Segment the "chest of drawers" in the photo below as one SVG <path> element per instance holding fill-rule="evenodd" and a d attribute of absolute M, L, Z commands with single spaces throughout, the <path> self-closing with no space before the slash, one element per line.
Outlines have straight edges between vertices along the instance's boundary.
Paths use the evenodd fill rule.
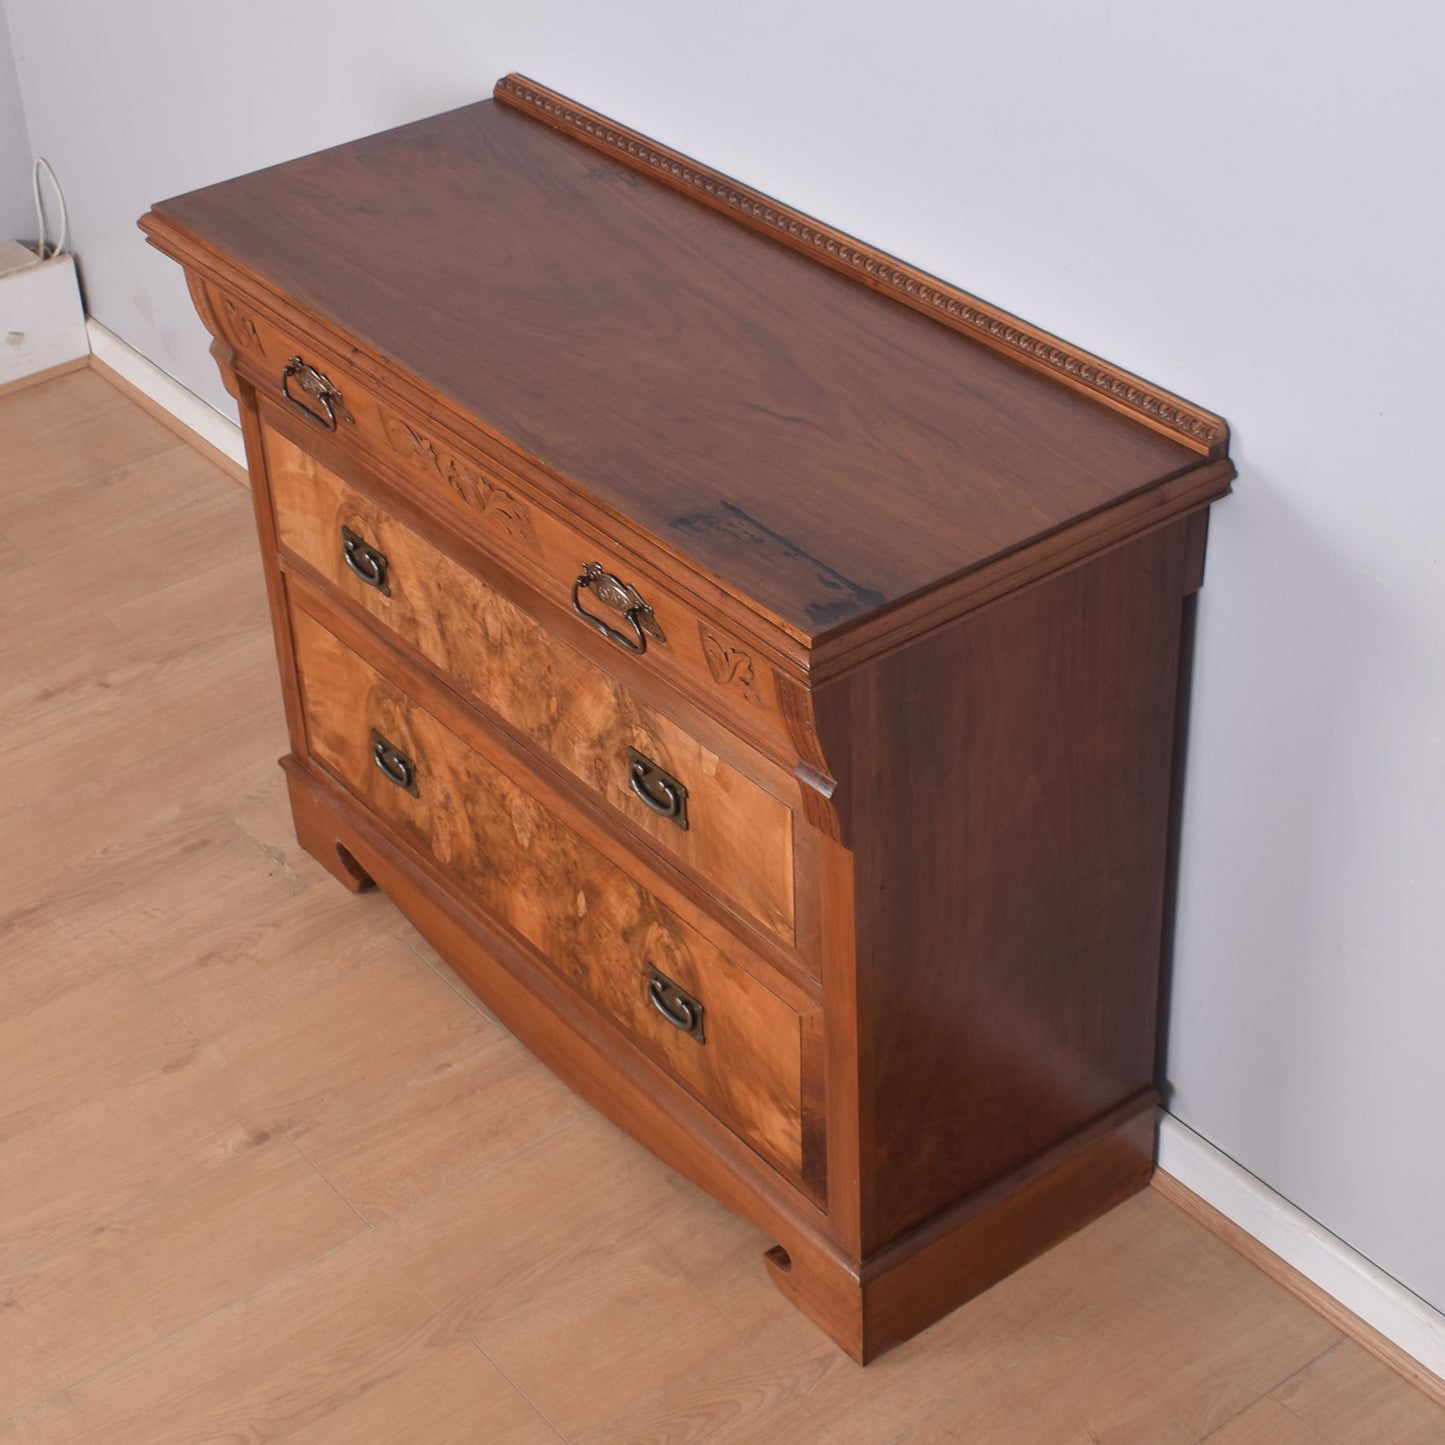
<path fill-rule="evenodd" d="M 1202 579 L 1207 509 L 1233 478 L 1220 419 L 514 75 L 486 102 L 158 204 L 141 223 L 153 244 L 180 262 L 243 420 L 290 729 L 286 771 L 299 840 L 349 888 L 380 884 L 510 1029 L 599 1109 L 778 1242 L 765 1259 L 779 1287 L 859 1360 L 900 1341 L 1145 1184 L 1152 1164 L 1157 996 L 1189 600 Z"/>

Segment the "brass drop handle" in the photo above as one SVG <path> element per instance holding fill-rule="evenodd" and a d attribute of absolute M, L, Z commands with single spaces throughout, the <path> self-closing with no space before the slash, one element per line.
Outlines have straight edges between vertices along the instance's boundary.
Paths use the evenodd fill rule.
<path fill-rule="evenodd" d="M 632 747 L 627 747 L 629 785 L 632 791 L 651 811 L 671 821 L 684 830 L 688 829 L 686 787 L 657 764 Z"/>
<path fill-rule="evenodd" d="M 341 394 L 323 374 L 303 361 L 299 356 L 292 356 L 281 374 L 281 388 L 283 396 L 298 411 L 315 423 L 332 432 L 337 430 L 336 405 L 342 402 Z M 303 397 L 310 398 L 311 405 Z M 293 378 L 296 390 L 292 389 Z"/>
<path fill-rule="evenodd" d="M 414 797 L 418 797 L 417 770 L 415 762 L 373 728 L 370 733 L 371 754 L 376 767 L 392 783 Z"/>
<path fill-rule="evenodd" d="M 704 1007 L 701 1002 L 649 964 L 645 973 L 647 995 L 652 1007 L 671 1025 L 700 1044 L 705 1043 L 704 1026 Z"/>
<path fill-rule="evenodd" d="M 340 529 L 343 559 L 348 569 L 366 585 L 377 590 L 387 596 L 391 595 L 388 580 L 388 560 L 384 553 L 367 543 L 363 537 L 344 525 Z"/>
<path fill-rule="evenodd" d="M 664 643 L 665 637 L 656 621 L 653 610 L 634 588 L 604 570 L 599 562 L 587 562 L 572 586 L 572 606 L 575 613 L 606 638 L 640 655 L 646 651 L 648 637 Z M 588 589 L 604 605 L 619 613 L 629 630 L 625 632 L 613 628 L 607 621 L 584 609 L 581 603 L 581 593 Z"/>

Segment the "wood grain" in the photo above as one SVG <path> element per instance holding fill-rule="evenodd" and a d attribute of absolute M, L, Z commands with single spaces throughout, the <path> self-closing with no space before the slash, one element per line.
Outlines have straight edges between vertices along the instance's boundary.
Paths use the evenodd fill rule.
<path fill-rule="evenodd" d="M 6 465 L 0 472 L 0 495 L 9 503 L 40 491 L 80 483 L 96 485 L 122 467 L 135 465 L 181 446 L 172 432 L 135 408 L 121 405 L 112 388 L 86 370 L 60 379 L 58 396 L 48 386 L 6 397 L 5 451 Z"/>
<path fill-rule="evenodd" d="M 167 1007 L 129 970 L 112 968 L 91 982 L 63 994 L 36 1010 L 0 1019 L 0 1141 L 22 1132 L 39 1118 L 58 1113 L 148 1073 L 180 1068 L 195 1048 L 195 1040 Z M 73 1049 L 58 1054 L 47 1041 L 58 1035 L 73 1040 Z"/>
<path fill-rule="evenodd" d="M 483 1439 L 490 1445 L 555 1445 L 561 1437 L 470 1340 L 463 1340 L 394 1375 L 383 1379 L 355 1398 L 344 1400 L 306 1426 L 285 1436 L 286 1445 L 353 1445 L 364 1440 L 369 1445 L 415 1445 L 419 1421 L 425 1421 L 426 1445 L 472 1445 Z"/>
<path fill-rule="evenodd" d="M 865 1262 L 863 1270 L 862 1353 L 867 1360 L 916 1333 L 964 1301 L 972 1298 L 1040 1252 L 1144 1187 L 1152 1167 L 1155 1097 L 1151 1089 L 1056 1149 L 996 1182 Z"/>
<path fill-rule="evenodd" d="M 538 473 L 498 441 L 487 455 L 457 439 L 439 419 L 424 419 L 387 397 L 380 382 L 362 386 L 335 362 L 325 361 L 330 374 L 346 378 L 347 414 L 355 418 L 332 435 L 320 432 L 278 401 L 276 378 L 286 357 L 303 348 L 298 336 L 259 320 L 255 328 L 274 359 L 263 364 L 238 353 L 231 384 L 255 388 L 258 490 L 270 491 L 263 438 L 278 437 L 374 500 L 429 544 L 554 632 L 558 641 L 661 711 L 687 724 L 694 736 L 722 737 L 727 748 L 744 738 L 772 763 L 763 786 L 785 796 L 797 790 L 796 758 L 776 696 L 781 672 L 804 673 L 796 642 L 776 629 L 736 615 L 736 604 L 715 580 L 687 574 L 659 557 L 652 539 L 639 539 L 578 496 L 548 495 Z M 572 605 L 573 586 L 590 562 L 637 589 L 654 610 L 654 619 L 666 642 L 652 638 L 640 653 L 602 636 Z M 476 504 L 475 497 L 511 496 L 527 497 L 525 542 L 496 519 L 515 510 Z M 275 503 L 264 506 L 263 535 L 273 536 Z M 746 757 L 733 761 L 748 772 Z"/>
<path fill-rule="evenodd" d="M 1153 1181 L 1155 1188 L 1188 1215 L 1223 1240 L 1284 1287 L 1341 1329 L 1351 1340 L 1391 1370 L 1396 1371 L 1445 1412 L 1445 1382 L 1390 1340 L 1169 1174 L 1159 1170 Z"/>
<path fill-rule="evenodd" d="M 1233 1252 L 1202 1235 L 1152 1191 L 1144 1191 L 861 1373 L 831 1361 L 815 1343 L 810 1354 L 820 1368 L 805 1397 L 813 1421 L 848 1445 L 872 1445 L 924 1425 L 923 1438 L 1080 1445 L 1109 1441 L 1170 1445 L 1201 1440 L 1333 1345 L 1334 1330 L 1281 1292 Z M 785 1317 L 763 1344 L 775 1354 L 796 1360 L 802 1326 Z M 939 1376 L 938 1358 L 949 1360 L 948 1384 Z"/>
<path fill-rule="evenodd" d="M 7 1223 L 0 1245 L 0 1268 L 13 1268 L 76 1242 L 108 1210 L 127 1209 L 197 1168 L 197 1160 L 236 1152 L 263 1137 L 301 1126 L 332 1101 L 332 1077 L 344 1070 L 354 1081 L 404 1079 L 438 1052 L 488 1026 L 473 1011 L 460 1007 L 452 990 L 413 953 L 401 950 L 385 964 L 348 978 L 273 1017 L 263 1016 L 189 1055 L 181 1068 L 158 1069 L 80 1103 L 0 1142 L 0 1215 Z M 401 1009 L 410 1020 L 404 1030 L 387 1030 L 383 1024 Z"/>
<path fill-rule="evenodd" d="M 217 340 L 225 355 L 223 380 L 239 397 L 242 385 L 252 387 L 267 430 L 284 435 L 341 470 L 389 478 L 420 510 L 423 521 L 440 512 L 509 571 L 528 578 L 545 599 L 567 612 L 567 629 L 585 641 L 593 632 L 570 611 L 571 585 L 589 560 L 638 587 L 653 606 L 663 638 L 647 655 L 647 666 L 693 685 L 746 721 L 769 705 L 765 669 L 782 658 L 798 661 L 796 643 L 787 627 L 744 614 L 740 632 L 753 669 L 715 677 L 716 662 L 698 631 L 731 596 L 716 578 L 684 570 L 650 537 L 638 534 L 610 511 L 559 490 L 558 481 L 500 437 L 478 433 L 468 418 L 438 416 L 432 397 L 398 399 L 396 382 L 347 342 L 320 334 L 313 319 L 298 316 L 286 298 L 238 298 L 233 277 L 219 284 L 188 272 L 209 313 L 224 315 L 233 342 Z M 340 397 L 336 432 L 322 431 L 288 402 L 282 383 L 288 364 L 302 353 Z M 608 642 L 601 651 L 614 657 L 617 645 Z"/>
<path fill-rule="evenodd" d="M 534 947 L 667 1068 L 711 1101 L 748 1137 L 796 1174 L 802 1173 L 800 1020 L 791 1008 L 722 955 L 527 795 L 525 781 L 506 778 L 302 611 L 292 618 L 311 754 L 464 883 L 488 909 Z M 649 964 L 704 1003 L 704 1041 L 688 1038 L 661 1018 L 648 999 L 646 969 Z M 413 798 L 376 768 L 371 752 L 373 729 L 400 749 L 416 764 L 418 796 Z M 453 809 L 446 800 L 466 798 L 465 809 Z"/>
<path fill-rule="evenodd" d="M 478 915 L 452 879 L 398 833 L 382 829 L 357 813 L 339 786 L 290 759 L 284 763 L 297 823 L 320 851 L 340 843 L 391 897 L 404 898 L 408 916 L 458 975 L 487 1000 L 487 1009 L 555 1072 L 613 1122 L 644 1139 L 649 1149 L 792 1249 L 827 1257 L 846 1274 L 846 1267 L 822 1226 L 817 1181 L 807 1174 L 801 1181 L 809 1199 L 756 1150 L 742 1146 L 729 1126 L 663 1069 L 638 1051 L 547 964 L 509 930 Z M 805 1135 L 805 1165 L 813 1155 Z"/>
<path fill-rule="evenodd" d="M 1210 1436 L 1211 1445 L 1325 1445 L 1327 1438 L 1318 1434 L 1305 1422 L 1273 1398 L 1266 1397 L 1248 1408 Z"/>
<path fill-rule="evenodd" d="M 1432 1445 L 1445 1438 L 1441 1409 L 1156 1189 L 1146 1190 L 862 1372 L 777 1295 L 755 1262 L 770 1236 L 716 1205 L 577 1102 L 519 1048 L 433 972 L 384 896 L 343 896 L 290 837 L 273 757 L 284 745 L 270 660 L 239 652 L 240 683 L 260 700 L 231 717 L 205 661 L 175 697 L 198 730 L 114 774 L 98 752 L 72 762 L 49 808 L 28 808 L 3 830 L 6 868 L 26 880 L 0 950 L 0 977 L 16 1049 L 82 1056 L 121 995 L 86 984 L 147 959 L 152 983 L 204 1038 L 196 1062 L 173 1072 L 104 1071 L 94 1089 L 0 1146 L 0 1246 L 6 1287 L 51 1260 L 53 1290 L 26 1295 L 37 1341 L 2 1351 L 0 1385 L 7 1399 L 35 1396 L 15 1364 L 23 1356 L 56 1391 L 0 1426 L 4 1445 L 192 1445 L 202 1440 L 461 1442 L 478 1439 L 846 1444 L 988 1440 L 989 1444 L 1292 1440 L 1282 1407 L 1328 1445 Z M 316 1259 L 295 1264 L 298 1215 L 324 1237 L 329 1213 L 277 1125 L 377 1221 Z M 80 585 L 74 615 L 28 639 L 26 677 L 74 678 L 93 649 L 81 623 L 103 630 Z M 200 458 L 137 512 L 236 488 Z M 60 488 L 52 525 L 79 535 L 90 525 Z M 115 673 L 116 689 L 146 688 L 145 674 Z M 6 432 L 19 393 L 0 399 L 0 437 Z M 364 1158 L 367 1117 L 378 1119 L 375 1158 Z M 131 565 L 151 565 L 140 524 Z M 206 980 L 218 967 L 216 1008 L 205 1007 Z M 98 1309 L 81 1278 L 105 1286 Z M 208 607 L 200 590 L 175 605 Z M 263 975 L 246 987 L 248 957 Z"/>
<path fill-rule="evenodd" d="M 89 364 L 92 371 L 133 402 L 142 410 L 155 419 L 221 471 L 243 486 L 249 482 L 247 469 L 218 447 L 192 430 L 171 411 L 102 360 L 92 357 Z"/>
<path fill-rule="evenodd" d="M 188 877 L 187 886 L 197 888 L 196 903 L 210 899 L 209 909 L 169 907 L 162 917 L 139 899 L 131 917 L 115 928 L 116 951 L 197 1038 L 214 1041 L 279 1008 L 298 1006 L 306 999 L 365 972 L 411 945 L 414 933 L 381 899 L 351 900 L 325 888 L 317 896 L 243 834 L 253 858 L 263 864 L 272 888 L 244 914 L 235 907 L 242 895 L 229 868 L 216 869 L 209 892 L 201 881 Z M 312 881 L 321 875 L 313 866 L 306 876 Z"/>
<path fill-rule="evenodd" d="M 726 582 L 809 639 L 850 623 L 1201 461 L 1198 452 L 806 258 L 502 105 L 485 102 L 157 205 L 146 225 L 172 251 L 195 237 L 419 379 L 551 471 L 569 477 L 697 568 Z M 471 237 L 468 247 L 433 247 L 427 236 Z M 292 216 L 306 215 L 306 244 L 296 245 Z M 467 184 L 438 184 L 432 164 L 440 167 Z M 407 275 L 405 289 L 389 284 L 384 273 Z"/>
<path fill-rule="evenodd" d="M 1434 1445 L 1445 1440 L 1445 1409 L 1438 1386 L 1431 1392 L 1402 1388 L 1399 1372 L 1380 1359 L 1368 1341 L 1347 1338 L 1274 1389 L 1272 1396 L 1331 1445 Z"/>
<path fill-rule="evenodd" d="M 776 1321 L 782 1302 L 748 1288 L 742 1264 L 756 1249 L 755 1233 L 714 1210 L 711 1202 L 633 1145 L 623 1146 L 612 1128 L 594 1117 L 582 1120 L 509 1163 L 419 1207 L 397 1223 L 417 1286 L 448 1311 L 565 1437 L 575 1439 L 610 1419 L 630 1402 L 659 1390 L 686 1389 L 690 1375 L 722 1347 Z M 578 1189 L 575 1182 L 606 1177 L 607 1190 Z M 638 1329 L 646 1329 L 650 1346 L 639 1356 L 633 1343 Z M 564 1333 L 556 1329 L 559 1318 L 572 1322 Z"/>
<path fill-rule="evenodd" d="M 104 413 L 119 414 L 127 409 L 127 399 L 85 364 L 74 366 L 67 364 L 60 378 L 25 378 L 10 384 L 0 396 L 0 431 L 10 448 L 31 447 L 42 448 L 46 437 L 54 438 L 56 430 Z M 131 423 L 121 422 L 116 429 L 117 440 L 130 432 Z M 19 472 L 7 469 L 3 479 L 11 484 L 20 480 Z M 47 489 L 51 484 L 48 474 L 42 484 Z"/>
<path fill-rule="evenodd" d="M 204 955 L 209 937 L 235 926 L 237 906 L 263 916 L 292 897 L 302 884 L 228 817 L 161 804 L 161 816 L 136 820 L 137 789 L 96 787 L 93 781 L 56 794 L 49 807 L 34 806 L 11 814 L 6 828 L 34 844 L 9 870 L 0 908 L 6 943 L 0 969 L 9 1012 L 16 1017 L 105 972 L 128 966 L 144 970 L 153 988 L 186 1023 L 185 1012 L 162 982 L 167 970 Z M 220 758 L 217 750 L 166 749 L 160 760 L 173 766 Z M 87 833 L 81 838 L 47 828 L 58 814 L 86 819 Z M 243 784 L 233 770 L 218 773 L 239 792 Z"/>
<path fill-rule="evenodd" d="M 676 855 L 787 939 L 793 938 L 792 820 L 788 808 L 632 693 L 616 676 L 592 664 L 467 568 L 427 543 L 370 499 L 273 430 L 264 433 L 268 475 L 281 546 L 335 588 L 350 606 L 368 613 L 506 724 L 553 759 L 663 848 Z M 646 808 L 627 784 L 627 750 L 631 746 L 666 769 L 688 789 L 688 827 L 684 830 Z M 344 525 L 386 556 L 386 594 L 358 580 L 345 566 L 339 540 Z"/>
<path fill-rule="evenodd" d="M 1207 453 L 1223 455 L 1229 431 L 1221 419 L 1098 359 L 945 282 L 655 142 L 520 75 L 510 74 L 496 82 L 495 97 L 642 171 L 647 176 L 710 205 L 755 230 L 877 290 L 970 337 L 978 339 Z"/>
<path fill-rule="evenodd" d="M 0 1441 L 44 1440 L 51 1445 L 94 1445 L 98 1441 L 144 1440 L 149 1445 L 193 1445 L 200 1440 L 255 1437 L 282 1439 L 388 1380 L 458 1343 L 457 1330 L 408 1281 L 387 1241 L 368 1233 L 285 1275 L 219 1312 L 94 1376 L 0 1430 Z"/>
<path fill-rule="evenodd" d="M 401 1215 L 412 1206 L 492 1167 L 589 1112 L 578 1097 L 544 1070 L 500 1026 L 468 1036 L 435 1054 L 426 1068 L 402 1080 L 378 1079 L 327 1103 L 291 1132 L 298 1146 L 370 1223 Z"/>
<path fill-rule="evenodd" d="M 865 1062 L 863 1254 L 1034 1157 L 1153 1084 L 1154 1024 L 1182 597 L 1183 527 L 1176 524 L 1017 595 L 1008 603 L 973 614 L 819 692 L 819 735 L 840 779 L 835 803 L 856 856 L 858 1030 Z"/>
<path fill-rule="evenodd" d="M 284 1138 L 274 1138 L 233 1155 L 212 1158 L 172 1179 L 166 1189 L 107 1215 L 103 1225 L 67 1246 L 0 1278 L 0 1358 L 5 1358 L 9 1387 L 0 1392 L 0 1418 L 8 1417 L 197 1320 L 221 1306 L 358 1234 L 364 1226 L 358 1215 Z M 92 1327 L 77 1332 L 74 1322 L 90 1315 Z"/>
<path fill-rule="evenodd" d="M 768 203 L 518 81 L 498 92 L 534 117 L 484 103 L 160 204 L 141 225 L 182 264 L 245 430 L 291 745 L 286 765 L 300 843 L 349 891 L 382 882 L 448 960 L 549 1059 L 582 1031 L 566 1076 L 691 1175 L 778 1233 L 767 1264 L 780 1288 L 860 1360 L 870 1359 L 1145 1182 L 1167 827 L 1183 601 L 1202 578 L 1202 511 L 1231 480 L 1224 423 L 814 223 Z M 747 783 L 700 787 L 700 812 L 731 821 L 685 839 L 629 814 L 615 759 L 638 736 L 698 778 L 725 760 Z M 722 1128 L 677 1138 L 682 1100 L 655 1107 L 650 1057 L 803 1190 L 780 1193 Z M 395 208 L 405 196 L 421 214 L 473 217 L 478 239 L 463 255 L 421 256 Z M 692 998 L 681 1008 L 722 1021 L 723 1035 L 671 1033 L 637 984 L 644 961 Z M 527 961 L 534 955 L 642 1047 L 619 1048 Z M 349 578 L 337 548 L 346 528 L 388 576 Z M 706 758 L 701 735 L 665 729 L 676 703 L 725 740 Z M 597 157 L 616 142 L 632 169 Z M 595 615 L 612 591 L 617 628 Z"/>
<path fill-rule="evenodd" d="M 197 748 L 162 746 L 151 765 L 120 774 L 102 774 L 53 793 L 49 802 L 12 811 L 7 826 L 14 838 L 34 838 L 34 846 L 18 853 L 0 885 L 0 914 L 11 950 L 3 962 L 12 987 L 37 1002 L 58 992 L 65 959 L 47 960 L 39 946 L 49 928 L 58 928 L 74 945 L 105 947 L 113 965 L 131 961 L 142 948 L 192 943 L 217 918 L 221 891 L 262 908 L 292 895 L 299 883 L 228 817 L 186 807 L 168 788 L 159 786 L 147 797 L 146 780 L 160 772 L 173 787 L 175 766 L 213 760 L 222 793 L 228 785 L 240 797 L 248 770 L 236 767 L 219 746 L 231 739 L 203 730 Z M 89 825 L 82 834 L 55 833 L 44 825 L 58 807 Z M 138 802 L 153 805 L 153 814 L 138 810 Z M 140 941 L 148 924 L 153 930 L 144 945 Z M 197 890 L 177 895 L 171 886 Z M 94 751 L 80 755 L 95 762 Z"/>
<path fill-rule="evenodd" d="M 26 685 L 0 695 L 0 714 L 8 714 L 13 705 L 29 714 L 9 731 L 10 758 L 15 771 L 6 790 L 3 812 L 12 813 L 24 807 L 43 807 L 54 791 L 55 782 L 76 775 L 94 759 L 120 772 L 163 747 L 183 745 L 192 725 L 178 704 L 194 686 L 182 673 L 186 664 L 174 658 L 156 664 L 146 659 L 71 689 L 57 689 L 38 699 Z M 236 680 L 248 667 L 266 661 L 265 642 L 253 633 L 240 638 L 220 639 L 196 650 L 188 665 L 208 675 L 219 705 L 229 700 L 240 710 L 252 710 L 254 702 L 241 696 Z M 37 765 L 42 755 L 47 759 L 44 770 Z M 131 686 L 119 686 L 120 673 Z"/>

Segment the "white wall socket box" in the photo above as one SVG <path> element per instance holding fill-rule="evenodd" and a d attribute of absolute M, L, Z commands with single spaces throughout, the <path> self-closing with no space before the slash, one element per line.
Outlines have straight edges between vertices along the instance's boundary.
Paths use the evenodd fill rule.
<path fill-rule="evenodd" d="M 73 259 L 68 253 L 40 261 L 32 250 L 16 241 L 0 242 L 0 387 L 87 355 L 90 350 Z"/>

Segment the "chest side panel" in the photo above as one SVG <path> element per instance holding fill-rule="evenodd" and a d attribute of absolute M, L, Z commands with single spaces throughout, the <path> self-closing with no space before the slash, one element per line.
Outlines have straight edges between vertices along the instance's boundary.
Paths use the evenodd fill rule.
<path fill-rule="evenodd" d="M 1152 1084 L 1173 733 L 1190 527 L 1181 522 L 1013 596 L 879 662 L 819 709 L 824 745 L 840 770 L 839 794 L 855 846 L 860 1093 L 868 1126 L 862 1170 L 873 1191 L 863 1233 L 878 1245 L 1028 1161 Z"/>

